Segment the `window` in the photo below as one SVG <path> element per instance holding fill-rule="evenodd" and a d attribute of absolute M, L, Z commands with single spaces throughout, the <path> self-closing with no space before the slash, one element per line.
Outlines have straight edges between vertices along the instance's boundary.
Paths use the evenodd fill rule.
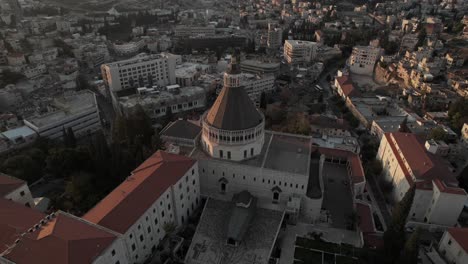
<path fill-rule="evenodd" d="M 231 159 L 231 153 L 229 150 L 227 153 L 227 158 L 230 159 Z"/>
<path fill-rule="evenodd" d="M 244 150 L 244 158 L 248 157 L 247 156 L 247 150 Z"/>
<path fill-rule="evenodd" d="M 225 183 L 221 183 L 221 192 L 223 192 L 223 194 L 226 190 L 226 184 Z"/>
<path fill-rule="evenodd" d="M 111 255 L 114 256 L 115 256 L 115 252 L 116 253 L 114 249 L 111 251 Z"/>
<path fill-rule="evenodd" d="M 448 242 L 448 245 L 451 245 L 452 243 L 452 241 L 450 239 Z"/>
<path fill-rule="evenodd" d="M 163 218 L 165 214 L 163 210 L 161 213 L 161 214 Z"/>
<path fill-rule="evenodd" d="M 141 229 L 141 225 L 138 225 L 137 229 L 138 228 L 139 231 Z"/>
<path fill-rule="evenodd" d="M 159 224 L 158 223 L 158 219 L 156 217 L 154 220 L 155 225 Z"/>
<path fill-rule="evenodd" d="M 250 153 L 252 157 L 254 154 L 254 148 L 251 148 L 251 149 Z"/>
<path fill-rule="evenodd" d="M 116 261 L 115 264 L 120 264 L 120 261 Z"/>
<path fill-rule="evenodd" d="M 194 170 L 193 168 L 191 172 L 192 174 L 193 176 L 194 174 Z"/>
<path fill-rule="evenodd" d="M 220 158 L 223 158 L 223 150 L 219 150 L 219 154 Z"/>
<path fill-rule="evenodd" d="M 148 227 L 147 230 L 148 233 L 151 233 L 151 227 Z"/>
<path fill-rule="evenodd" d="M 131 240 L 133 238 L 133 234 L 130 234 L 129 237 Z"/>
<path fill-rule="evenodd" d="M 142 235 L 140 235 L 140 241 L 143 241 L 144 239 Z"/>
<path fill-rule="evenodd" d="M 171 204 L 168 204 L 167 207 L 169 211 L 171 208 Z"/>
<path fill-rule="evenodd" d="M 133 245 L 130 247 L 132 247 L 132 251 L 135 251 L 136 247 L 135 244 L 131 244 Z"/>
<path fill-rule="evenodd" d="M 273 195 L 273 203 L 277 203 L 279 199 L 279 193 L 278 192 L 274 192 Z"/>
<path fill-rule="evenodd" d="M 196 182 L 195 180 L 195 178 L 192 182 L 194 186 Z"/>
<path fill-rule="evenodd" d="M 22 190 L 20 193 L 21 196 L 24 196 L 25 194 L 24 190 L 23 192 Z"/>

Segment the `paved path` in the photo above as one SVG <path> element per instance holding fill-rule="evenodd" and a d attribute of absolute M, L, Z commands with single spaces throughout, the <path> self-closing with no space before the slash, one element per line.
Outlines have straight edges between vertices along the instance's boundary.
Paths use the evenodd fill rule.
<path fill-rule="evenodd" d="M 366 177 L 367 182 L 369 188 L 370 186 L 370 190 L 368 190 L 373 196 L 375 201 L 376 201 L 382 215 L 384 219 L 384 226 L 388 226 L 391 220 L 391 214 L 386 202 L 385 203 L 385 198 L 382 192 L 374 175 L 369 175 L 369 177 Z"/>

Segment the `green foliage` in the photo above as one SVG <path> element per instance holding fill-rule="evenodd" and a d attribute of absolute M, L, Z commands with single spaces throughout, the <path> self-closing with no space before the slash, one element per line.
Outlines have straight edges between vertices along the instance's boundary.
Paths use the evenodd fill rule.
<path fill-rule="evenodd" d="M 406 242 L 404 247 L 403 252 L 398 263 L 405 264 L 409 264 L 418 263 L 419 240 L 421 235 L 421 231 L 418 227 L 416 230 L 409 238 Z"/>
<path fill-rule="evenodd" d="M 451 126 L 451 128 L 455 130 L 453 131 L 459 132 L 461 129 L 464 123 L 468 123 L 468 99 L 461 98 L 450 106 L 448 113 L 449 118 Z"/>
<path fill-rule="evenodd" d="M 263 92 L 261 93 L 260 102 L 260 109 L 262 109 L 266 110 L 267 106 L 267 100 L 265 92 Z"/>
<path fill-rule="evenodd" d="M 448 135 L 446 131 L 442 128 L 441 127 L 437 127 L 433 129 L 428 136 L 428 139 L 432 139 L 437 141 L 442 140 L 440 141 L 445 141 L 448 139 Z"/>
<path fill-rule="evenodd" d="M 386 263 L 395 263 L 399 257 L 401 252 L 404 247 L 405 241 L 405 230 L 404 230 L 407 218 L 410 211 L 413 200 L 414 199 L 415 189 L 413 186 L 405 195 L 401 201 L 396 206 L 393 211 L 391 222 L 388 227 L 384 234 L 384 246 L 385 244 L 384 252 Z"/>
<path fill-rule="evenodd" d="M 22 79 L 26 78 L 25 77 L 23 74 L 19 73 L 13 72 L 7 69 L 6 69 L 1 72 L 0 85 L 0 89 L 4 87 L 3 86 L 10 84 L 15 84 Z"/>
<path fill-rule="evenodd" d="M 17 155 L 9 158 L 4 161 L 2 165 L 2 172 L 13 176 L 31 183 L 35 181 L 40 178 L 41 174 L 40 175 L 41 169 L 41 164 L 30 156 L 26 154 L 20 154 L 22 155 Z"/>

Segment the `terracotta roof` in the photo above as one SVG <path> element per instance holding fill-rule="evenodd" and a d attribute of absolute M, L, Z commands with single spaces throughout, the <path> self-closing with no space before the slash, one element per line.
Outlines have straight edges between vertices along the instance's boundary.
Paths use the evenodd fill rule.
<path fill-rule="evenodd" d="M 466 253 L 468 253 L 468 228 L 449 228 L 448 230 L 449 234 L 453 237 L 454 241 L 455 239 L 459 245 L 463 248 Z"/>
<path fill-rule="evenodd" d="M 21 240 L 5 257 L 10 260 L 18 264 L 40 263 L 55 264 L 75 264 L 92 263 L 94 259 L 102 254 L 102 252 L 108 248 L 116 238 L 114 234 L 92 225 L 80 219 L 62 212 L 58 212 L 56 217 L 47 222 L 35 231 L 24 236 Z"/>
<path fill-rule="evenodd" d="M 25 184 L 26 182 L 17 178 L 1 173 L 0 174 L 0 196 L 3 197 L 19 188 Z"/>
<path fill-rule="evenodd" d="M 129 177 L 93 208 L 89 212 L 85 214 L 83 218 L 89 221 L 123 234 L 127 231 L 129 227 L 135 223 L 144 213 L 169 187 L 173 185 L 194 165 L 196 161 L 188 157 L 167 153 L 159 150 L 133 171 Z"/>
<path fill-rule="evenodd" d="M 440 179 L 448 186 L 458 186 L 458 182 L 455 177 L 455 176 L 449 169 L 448 164 L 439 157 L 428 152 L 424 146 L 424 140 L 412 133 L 392 132 L 394 133 L 386 133 L 385 136 L 400 165 L 404 172 L 407 179 L 410 183 L 414 182 L 409 171 L 406 167 L 403 158 L 407 163 L 417 181 L 422 181 L 426 180 L 431 181 L 435 179 Z M 398 152 L 398 148 L 402 153 Z"/>
<path fill-rule="evenodd" d="M 263 118 L 256 108 L 243 87 L 229 87 L 225 86 L 220 93 L 206 117 L 206 121 L 212 126 L 219 129 L 228 130 L 243 130 L 256 127 L 258 125 L 263 121 Z"/>
<path fill-rule="evenodd" d="M 359 224 L 360 230 L 364 233 L 373 233 L 376 231 L 375 228 L 373 217 L 371 209 L 369 205 L 361 202 L 356 202 L 356 207 L 357 213 L 359 217 Z"/>
<path fill-rule="evenodd" d="M 352 82 L 352 81 L 351 77 L 347 75 L 342 75 L 344 76 L 336 77 L 336 79 L 337 81 L 342 90 L 344 95 L 348 97 L 359 96 L 360 96 L 360 91 L 356 89 L 355 88 Z"/>
<path fill-rule="evenodd" d="M 457 187 L 447 186 L 445 183 L 438 179 L 433 180 L 434 183 L 439 190 L 440 192 L 453 194 L 460 195 L 467 195 L 466 191 L 464 189 Z"/>
<path fill-rule="evenodd" d="M 7 245 L 12 245 L 17 238 L 20 234 L 25 232 L 36 224 L 42 219 L 46 216 L 46 215 L 36 210 L 29 208 L 25 206 L 3 198 L 0 198 L 0 253 L 7 249 Z"/>
<path fill-rule="evenodd" d="M 331 157 L 346 158 L 350 166 L 351 172 L 351 178 L 354 184 L 364 182 L 365 180 L 365 175 L 361 160 L 357 154 L 350 151 L 344 150 L 327 148 L 323 147 L 312 147 L 311 153 L 312 151 L 313 153 L 315 148 L 319 149 L 320 154 L 322 154 L 328 157 Z"/>

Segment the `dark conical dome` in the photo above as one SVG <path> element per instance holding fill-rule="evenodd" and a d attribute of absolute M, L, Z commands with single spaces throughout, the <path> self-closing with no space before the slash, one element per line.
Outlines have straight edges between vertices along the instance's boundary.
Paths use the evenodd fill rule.
<path fill-rule="evenodd" d="M 253 128 L 260 124 L 263 120 L 263 118 L 256 108 L 243 87 L 229 87 L 225 86 L 220 93 L 218 97 L 207 115 L 206 120 L 210 125 L 216 128 L 226 130 L 244 130 L 249 128 Z"/>

